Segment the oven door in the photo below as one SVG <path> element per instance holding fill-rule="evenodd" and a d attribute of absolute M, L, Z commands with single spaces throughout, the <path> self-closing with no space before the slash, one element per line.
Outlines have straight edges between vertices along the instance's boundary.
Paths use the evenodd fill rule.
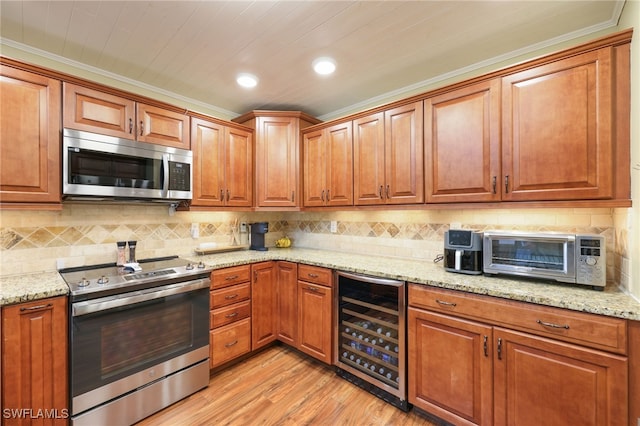
<path fill-rule="evenodd" d="M 484 232 L 484 273 L 501 273 L 553 280 L 571 283 L 575 282 L 575 236 L 570 234 L 544 234 L 518 235 Z"/>
<path fill-rule="evenodd" d="M 209 354 L 209 290 L 210 280 L 206 278 L 71 304 L 70 347 L 72 414 L 75 415 L 208 358 Z"/>

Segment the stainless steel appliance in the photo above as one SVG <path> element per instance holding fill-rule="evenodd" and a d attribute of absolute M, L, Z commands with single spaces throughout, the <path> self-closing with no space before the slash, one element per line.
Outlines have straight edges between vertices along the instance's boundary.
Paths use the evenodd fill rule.
<path fill-rule="evenodd" d="M 129 273 L 114 264 L 64 269 L 59 272 L 70 287 L 70 412 L 72 426 L 97 425 L 129 425 L 209 385 L 209 291 L 211 270 L 176 257 L 139 261 L 141 271 Z"/>
<path fill-rule="evenodd" d="M 268 222 L 258 222 L 250 224 L 250 249 L 260 251 L 267 251 L 268 249 L 265 245 L 265 235 L 268 231 Z"/>
<path fill-rule="evenodd" d="M 506 231 L 485 231 L 483 242 L 483 269 L 485 274 L 507 274 L 590 286 L 595 289 L 603 290 L 606 284 L 606 250 L 604 237 L 599 235 L 558 233 L 512 232 Z"/>
<path fill-rule="evenodd" d="M 445 232 L 444 237 L 444 267 L 446 271 L 476 275 L 482 274 L 483 259 L 482 256 L 482 246 L 483 244 L 482 233 L 476 232 L 469 230 L 450 230 Z"/>
<path fill-rule="evenodd" d="M 101 200 L 146 200 L 158 202 L 176 202 L 192 199 L 192 151 L 151 144 L 69 129 L 63 129 L 63 194 L 66 199 Z"/>
<path fill-rule="evenodd" d="M 408 411 L 406 364 L 406 289 L 405 282 L 337 271 L 334 276 L 337 290 L 335 301 L 337 316 L 337 327 L 334 341 L 335 363 L 338 375 L 367 390 L 400 409 Z"/>

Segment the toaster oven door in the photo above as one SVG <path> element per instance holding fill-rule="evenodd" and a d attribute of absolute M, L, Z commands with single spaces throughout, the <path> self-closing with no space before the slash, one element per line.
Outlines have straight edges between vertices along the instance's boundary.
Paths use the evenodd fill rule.
<path fill-rule="evenodd" d="M 514 235 L 485 233 L 483 251 L 484 263 L 483 268 L 485 273 L 501 273 L 553 280 L 565 282 L 575 282 L 575 236 L 568 234 L 557 235 L 553 234 Z"/>

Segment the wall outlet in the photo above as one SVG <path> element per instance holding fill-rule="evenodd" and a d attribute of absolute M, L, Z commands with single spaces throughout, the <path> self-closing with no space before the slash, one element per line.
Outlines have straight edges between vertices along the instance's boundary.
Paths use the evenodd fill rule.
<path fill-rule="evenodd" d="M 451 222 L 450 225 L 450 229 L 461 229 L 462 227 L 460 222 Z"/>
<path fill-rule="evenodd" d="M 332 233 L 336 233 L 337 231 L 337 221 L 332 220 L 330 223 L 330 232 Z"/>
<path fill-rule="evenodd" d="M 241 222 L 240 225 L 240 233 L 247 233 L 247 223 L 245 222 Z"/>
<path fill-rule="evenodd" d="M 199 238 L 199 225 L 196 223 L 192 223 L 191 228 L 191 236 L 194 240 L 195 239 Z"/>

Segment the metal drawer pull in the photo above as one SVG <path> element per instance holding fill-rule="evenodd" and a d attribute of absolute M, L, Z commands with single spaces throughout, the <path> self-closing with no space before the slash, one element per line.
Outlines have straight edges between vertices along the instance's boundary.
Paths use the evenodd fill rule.
<path fill-rule="evenodd" d="M 227 295 L 226 294 L 225 299 L 228 300 L 234 299 L 238 297 L 238 294 L 235 294 L 231 295 Z"/>
<path fill-rule="evenodd" d="M 311 278 L 318 278 L 319 276 L 318 274 L 308 273 L 308 276 Z"/>
<path fill-rule="evenodd" d="M 225 347 L 229 348 L 237 344 L 238 343 L 237 339 L 236 341 L 229 343 L 225 344 Z"/>
<path fill-rule="evenodd" d="M 229 281 L 230 280 L 234 280 L 238 278 L 238 275 L 235 275 L 231 276 L 225 277 L 225 280 Z"/>
<path fill-rule="evenodd" d="M 28 311 L 33 311 L 42 309 L 51 308 L 53 305 L 50 303 L 49 303 L 45 305 L 39 305 L 31 307 L 21 307 L 20 310 L 21 312 Z"/>
<path fill-rule="evenodd" d="M 436 299 L 436 302 L 441 305 L 445 306 L 449 306 L 453 307 L 457 306 L 457 304 L 452 302 L 448 302 L 438 299 Z"/>
<path fill-rule="evenodd" d="M 232 312 L 234 313 L 228 314 L 224 317 L 228 318 L 232 318 L 237 316 L 239 314 L 236 312 Z"/>
<path fill-rule="evenodd" d="M 536 321 L 536 322 L 541 325 L 552 328 L 558 328 L 567 329 L 567 331 L 570 327 L 569 325 L 565 324 L 566 325 L 562 325 L 546 322 L 539 320 Z"/>
<path fill-rule="evenodd" d="M 318 292 L 320 290 L 316 287 L 312 287 L 311 286 L 307 287 L 307 289 L 314 292 Z"/>
<path fill-rule="evenodd" d="M 502 360 L 502 339 L 500 338 L 498 338 L 497 351 L 498 359 L 501 360 Z"/>

